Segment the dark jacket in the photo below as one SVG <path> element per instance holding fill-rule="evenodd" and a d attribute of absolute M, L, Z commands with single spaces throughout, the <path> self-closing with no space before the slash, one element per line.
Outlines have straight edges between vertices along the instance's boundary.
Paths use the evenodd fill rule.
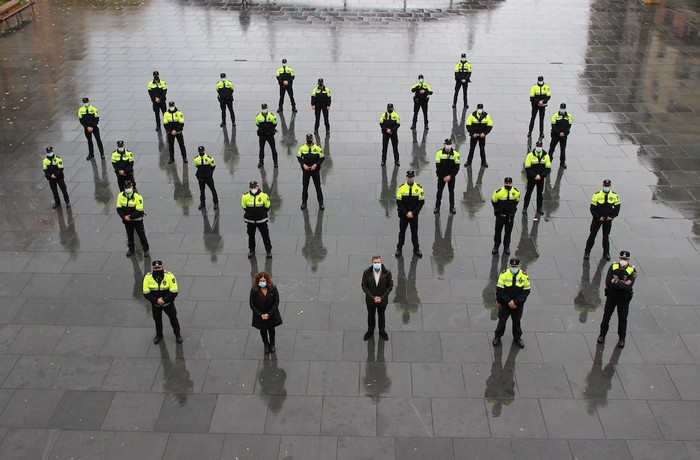
<path fill-rule="evenodd" d="M 256 287 L 251 288 L 250 295 L 250 307 L 252 311 L 252 326 L 258 329 L 267 329 L 276 327 L 282 324 L 282 319 L 278 308 L 279 304 L 279 294 L 277 288 L 273 286 L 268 288 L 267 296 L 263 296 L 260 289 Z M 266 320 L 262 320 L 261 315 L 266 313 L 271 316 Z"/>
<path fill-rule="evenodd" d="M 617 262 L 610 265 L 606 278 L 605 296 L 612 296 L 617 298 L 621 297 L 631 299 L 633 295 L 633 287 L 636 280 L 637 273 L 635 267 L 630 265 L 623 267 Z M 632 282 L 629 284 L 624 283 L 628 280 Z"/>
<path fill-rule="evenodd" d="M 386 306 L 388 302 L 388 296 L 393 288 L 393 280 L 391 272 L 382 264 L 380 279 L 378 284 L 375 283 L 372 265 L 363 272 L 362 281 L 362 288 L 366 298 L 366 303 L 374 305 L 374 297 L 379 295 L 382 299 L 380 306 Z"/>

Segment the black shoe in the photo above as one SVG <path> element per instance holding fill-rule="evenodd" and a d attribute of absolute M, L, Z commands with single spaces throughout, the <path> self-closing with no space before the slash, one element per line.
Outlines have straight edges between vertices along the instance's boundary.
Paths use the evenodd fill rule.
<path fill-rule="evenodd" d="M 440 210 L 439 207 L 435 207 L 434 210 L 434 214 L 439 214 Z"/>
<path fill-rule="evenodd" d="M 491 252 L 492 255 L 497 255 L 498 253 L 498 247 L 494 247 Z"/>
<path fill-rule="evenodd" d="M 604 259 L 609 260 L 611 259 L 611 257 L 609 253 L 604 253 L 603 256 Z"/>
<path fill-rule="evenodd" d="M 201 210 L 205 208 L 205 204 L 203 203 L 202 203 L 198 206 L 198 210 Z"/>
<path fill-rule="evenodd" d="M 270 354 L 270 345 L 266 344 L 264 346 L 264 353 L 266 354 Z"/>
<path fill-rule="evenodd" d="M 454 104 L 453 103 L 452 108 L 456 108 L 456 104 Z"/>
<path fill-rule="evenodd" d="M 618 342 L 617 347 L 620 348 L 624 348 L 625 346 L 625 341 L 624 339 L 620 339 Z"/>
<path fill-rule="evenodd" d="M 565 162 L 562 162 L 561 165 L 562 168 L 567 169 L 567 166 Z"/>
<path fill-rule="evenodd" d="M 161 130 L 160 125 L 156 125 L 156 126 L 155 130 L 158 131 L 160 131 Z"/>
<path fill-rule="evenodd" d="M 381 331 L 380 329 L 379 333 L 379 337 L 383 339 L 384 341 L 388 341 L 389 339 L 389 337 L 386 331 Z"/>
<path fill-rule="evenodd" d="M 518 337 L 514 339 L 513 343 L 515 343 L 519 348 L 524 349 L 525 346 L 524 343 L 522 339 Z"/>
<path fill-rule="evenodd" d="M 455 208 L 451 207 L 453 208 L 450 208 L 450 214 L 455 215 L 456 215 L 457 212 Z"/>
<path fill-rule="evenodd" d="M 381 165 L 383 168 L 386 164 L 386 163 L 384 160 L 382 163 L 381 161 Z"/>
<path fill-rule="evenodd" d="M 414 125 L 413 125 L 409 128 L 413 131 L 417 130 L 416 129 L 416 126 Z"/>
<path fill-rule="evenodd" d="M 213 209 L 216 210 L 220 209 L 219 208 L 219 204 L 218 203 L 214 203 Z"/>
<path fill-rule="evenodd" d="M 93 159 L 94 158 L 94 154 L 90 154 L 86 157 L 86 161 L 89 161 Z"/>
<path fill-rule="evenodd" d="M 584 254 L 584 258 L 585 260 L 589 260 L 590 258 L 590 252 L 585 252 Z"/>
<path fill-rule="evenodd" d="M 368 331 L 364 334 L 363 339 L 364 341 L 368 341 L 373 335 L 373 331 Z"/>
<path fill-rule="evenodd" d="M 266 256 L 267 259 L 272 259 L 273 256 L 272 255 L 271 251 L 267 251 Z"/>
<path fill-rule="evenodd" d="M 249 259 L 254 257 L 255 255 L 254 251 L 249 251 L 248 255 L 247 256 Z"/>
<path fill-rule="evenodd" d="M 222 121 L 220 124 L 220 127 L 224 127 L 226 124 L 226 123 Z"/>
<path fill-rule="evenodd" d="M 101 153 L 100 156 L 100 158 L 104 160 L 105 158 L 105 157 L 104 153 Z"/>
<path fill-rule="evenodd" d="M 541 210 L 543 209 L 539 209 L 536 211 L 537 215 L 541 215 L 540 216 L 544 214 L 545 213 Z"/>
<path fill-rule="evenodd" d="M 188 161 L 186 157 L 183 157 L 183 163 L 188 163 Z"/>
<path fill-rule="evenodd" d="M 126 257 L 132 257 L 134 255 L 134 251 L 133 249 L 129 249 L 126 254 Z"/>
<path fill-rule="evenodd" d="M 424 128 L 424 131 L 428 131 L 429 129 L 428 125 L 426 124 Z"/>
<path fill-rule="evenodd" d="M 234 126 L 236 126 L 236 122 L 234 119 L 232 122 L 232 126 L 236 127 Z"/>
<path fill-rule="evenodd" d="M 400 166 L 400 163 L 397 159 L 394 163 L 395 166 Z"/>
<path fill-rule="evenodd" d="M 150 252 L 146 250 L 143 254 L 144 258 L 150 258 Z"/>
<path fill-rule="evenodd" d="M 181 344 L 183 343 L 183 339 L 181 335 L 177 335 L 179 336 L 176 336 L 176 343 Z"/>
<path fill-rule="evenodd" d="M 294 108 L 293 106 L 292 111 L 293 113 L 297 113 L 298 112 L 295 106 Z"/>
<path fill-rule="evenodd" d="M 259 168 L 264 167 L 264 163 L 263 162 L 259 162 L 257 167 Z"/>
<path fill-rule="evenodd" d="M 156 335 L 153 340 L 154 345 L 155 344 L 159 344 L 162 341 L 163 337 L 162 335 Z"/>
<path fill-rule="evenodd" d="M 271 343 L 269 349 L 270 354 L 275 353 L 276 351 L 276 349 L 275 344 Z"/>
<path fill-rule="evenodd" d="M 71 204 L 70 202 L 66 202 L 66 206 L 67 208 L 71 208 Z"/>
<path fill-rule="evenodd" d="M 323 203 L 320 203 L 319 206 L 320 211 L 324 211 L 325 209 L 325 207 Z"/>
<path fill-rule="evenodd" d="M 467 161 L 465 164 L 465 167 L 471 167 L 471 161 Z"/>
<path fill-rule="evenodd" d="M 421 258 L 423 255 L 421 251 L 419 250 L 415 250 L 414 249 L 413 254 L 419 258 Z"/>
<path fill-rule="evenodd" d="M 536 213 L 533 219 L 534 222 L 538 222 L 539 220 L 539 215 L 537 214 Z"/>
<path fill-rule="evenodd" d="M 274 168 L 278 168 L 278 164 L 276 163 L 274 163 Z"/>
<path fill-rule="evenodd" d="M 484 161 L 484 162 L 481 163 L 481 166 L 485 168 L 489 167 L 488 163 Z"/>
<path fill-rule="evenodd" d="M 528 132 L 527 137 L 530 138 L 531 138 L 531 132 Z"/>
<path fill-rule="evenodd" d="M 523 208 L 522 213 L 523 215 L 527 215 L 528 214 L 527 209 L 528 208 Z"/>
<path fill-rule="evenodd" d="M 171 157 L 168 161 L 168 164 L 170 164 L 174 163 L 175 160 L 172 158 Z"/>
<path fill-rule="evenodd" d="M 61 207 L 61 203 L 59 202 L 55 202 L 52 206 L 53 209 L 57 209 L 57 208 Z"/>
<path fill-rule="evenodd" d="M 510 251 L 508 247 L 504 247 L 503 253 L 506 255 L 509 255 L 510 253 Z"/>
<path fill-rule="evenodd" d="M 492 342 L 492 344 L 494 347 L 502 345 L 501 344 L 501 338 L 499 337 L 495 337 Z"/>
<path fill-rule="evenodd" d="M 402 252 L 401 250 L 397 250 L 394 255 L 398 258 L 402 256 Z"/>
<path fill-rule="evenodd" d="M 603 344 L 605 341 L 605 334 L 600 334 L 597 339 L 597 343 L 599 344 Z"/>
<path fill-rule="evenodd" d="M 301 206 L 300 207 L 301 210 L 305 210 L 307 206 L 307 203 L 306 202 L 302 202 Z"/>
<path fill-rule="evenodd" d="M 278 113 L 283 112 L 283 108 L 282 107 L 278 107 L 277 112 Z"/>

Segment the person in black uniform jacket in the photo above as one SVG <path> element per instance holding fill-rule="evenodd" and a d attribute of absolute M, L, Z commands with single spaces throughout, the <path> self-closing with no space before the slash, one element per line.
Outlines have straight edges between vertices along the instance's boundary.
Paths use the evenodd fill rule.
<path fill-rule="evenodd" d="M 166 82 L 161 80 L 159 75 L 159 71 L 153 71 L 153 79 L 149 82 L 147 87 L 150 98 L 152 102 L 152 108 L 155 116 L 156 124 L 156 131 L 160 131 L 160 113 L 165 114 L 166 110 L 166 103 L 168 86 Z"/>
<path fill-rule="evenodd" d="M 275 328 L 283 323 L 279 309 L 279 294 L 277 289 L 274 285 L 270 275 L 266 272 L 258 272 L 253 279 L 253 285 L 250 292 L 250 307 L 252 311 L 252 326 L 259 329 L 263 341 L 265 354 L 275 353 Z"/>
<path fill-rule="evenodd" d="M 633 296 L 633 287 L 636 280 L 637 274 L 635 267 L 629 264 L 630 253 L 627 251 L 620 251 L 619 261 L 612 264 L 609 269 L 606 278 L 606 286 L 605 290 L 606 300 L 603 319 L 600 328 L 600 334 L 597 340 L 597 344 L 603 344 L 608 330 L 611 317 L 616 307 L 618 316 L 618 334 L 619 340 L 617 346 L 624 349 L 625 343 L 627 322 L 627 318 L 629 311 L 629 304 Z"/>
<path fill-rule="evenodd" d="M 366 303 L 368 315 L 368 329 L 364 336 L 364 340 L 367 341 L 373 336 L 375 325 L 375 312 L 378 317 L 379 327 L 379 336 L 386 342 L 389 338 L 385 330 L 385 312 L 388 302 L 388 296 L 393 288 L 393 279 L 391 273 L 382 262 L 381 256 L 376 255 L 372 257 L 372 266 L 368 267 L 363 273 L 362 280 L 362 289 L 365 294 Z"/>

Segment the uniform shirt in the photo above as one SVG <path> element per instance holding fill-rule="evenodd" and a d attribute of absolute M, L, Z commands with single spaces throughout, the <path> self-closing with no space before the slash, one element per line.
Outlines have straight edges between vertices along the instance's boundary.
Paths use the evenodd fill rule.
<path fill-rule="evenodd" d="M 166 101 L 166 96 L 168 87 L 166 82 L 162 79 L 157 82 L 153 80 L 149 81 L 147 88 L 150 97 L 152 102 L 156 104 L 155 100 L 156 96 L 161 101 L 157 104 L 164 104 Z"/>
<path fill-rule="evenodd" d="M 99 114 L 98 109 L 94 106 L 90 104 L 87 107 L 83 105 L 78 109 L 77 114 L 80 123 L 85 127 L 96 127 L 99 122 Z"/>
<path fill-rule="evenodd" d="M 329 88 L 325 85 L 322 89 L 318 86 L 312 90 L 311 97 L 311 106 L 317 106 L 321 108 L 330 107 L 331 105 L 331 92 Z"/>
<path fill-rule="evenodd" d="M 477 111 L 473 111 L 469 116 L 466 123 L 466 128 L 470 135 L 477 134 L 486 134 L 490 133 L 493 127 L 493 122 L 490 116 L 486 111 L 482 112 L 480 116 Z"/>
<path fill-rule="evenodd" d="M 295 79 L 295 75 L 293 69 L 287 65 L 283 65 L 277 69 L 276 78 L 279 84 L 282 85 L 284 81 L 287 81 L 289 86 L 291 86 L 294 79 Z"/>
<path fill-rule="evenodd" d="M 233 100 L 234 84 L 229 80 L 219 80 L 216 84 L 216 88 L 218 95 L 219 99 L 227 101 L 229 100 Z"/>
<path fill-rule="evenodd" d="M 155 279 L 152 272 L 147 273 L 144 277 L 142 287 L 144 297 L 155 306 L 163 307 L 172 304 L 178 293 L 178 286 L 176 278 L 171 272 L 165 271 L 163 273 L 163 278 L 159 281 Z M 157 300 L 162 297 L 165 303 L 163 306 L 157 305 Z"/>
<path fill-rule="evenodd" d="M 531 286 L 529 277 L 523 270 L 519 270 L 515 275 L 508 269 L 501 272 L 498 279 L 496 287 L 496 298 L 497 302 L 504 305 L 508 303 L 512 300 L 517 304 L 515 305 L 522 308 L 530 292 Z"/>
<path fill-rule="evenodd" d="M 184 125 L 185 119 L 183 113 L 179 110 L 172 112 L 168 109 L 163 116 L 163 123 L 166 130 L 170 131 L 175 130 L 180 132 L 184 129 Z"/>
<path fill-rule="evenodd" d="M 416 82 L 411 88 L 411 90 L 414 94 L 414 101 L 416 100 L 421 102 L 429 100 L 429 96 L 433 94 L 431 86 L 426 82 L 420 83 L 422 82 Z M 426 91 L 422 94 L 420 92 L 421 88 Z"/>
<path fill-rule="evenodd" d="M 606 277 L 606 295 L 624 294 L 632 296 L 633 292 L 633 287 L 636 280 L 637 274 L 635 267 L 631 265 L 627 265 L 626 267 L 622 267 L 618 262 L 611 264 Z M 629 285 L 624 282 L 629 280 L 632 282 Z"/>
<path fill-rule="evenodd" d="M 460 83 L 463 78 L 469 83 L 472 72 L 472 68 L 470 62 L 464 62 L 464 64 L 460 61 L 455 64 L 454 68 L 455 76 L 455 80 Z"/>
<path fill-rule="evenodd" d="M 142 196 L 136 192 L 132 192 L 131 196 L 127 196 L 125 192 L 120 192 L 117 197 L 116 206 L 118 214 L 122 219 L 129 214 L 131 221 L 142 221 L 144 214 L 144 202 Z"/>
<path fill-rule="evenodd" d="M 197 169 L 196 173 L 196 177 L 202 179 L 212 177 L 216 164 L 214 158 L 210 156 L 205 153 L 204 155 L 198 155 L 194 157 L 194 163 Z"/>
<path fill-rule="evenodd" d="M 64 177 L 63 166 L 63 160 L 59 156 L 55 155 L 51 158 L 45 157 L 42 161 L 42 165 L 43 169 L 46 179 L 53 180 L 60 179 Z M 51 178 L 51 175 L 55 175 L 56 179 Z"/>
<path fill-rule="evenodd" d="M 525 163 L 524 165 L 528 180 L 535 180 L 536 175 L 540 175 L 540 180 L 542 180 L 548 175 L 551 170 L 551 161 L 550 156 L 546 151 L 542 150 L 539 154 L 533 150 L 526 155 Z"/>
<path fill-rule="evenodd" d="M 385 111 L 380 115 L 379 123 L 383 133 L 386 133 L 386 129 L 391 129 L 394 134 L 400 126 L 400 117 L 396 111 L 389 112 Z"/>
<path fill-rule="evenodd" d="M 300 165 L 304 165 L 311 166 L 315 164 L 317 165 L 317 171 L 319 170 L 321 165 L 325 159 L 322 148 L 316 144 L 304 144 L 298 149 L 297 154 L 297 159 Z"/>
<path fill-rule="evenodd" d="M 446 153 L 443 149 L 437 151 L 435 159 L 437 176 L 441 178 L 448 175 L 453 176 L 452 178 L 454 181 L 454 176 L 458 173 L 460 165 L 460 155 L 458 151 L 453 148 L 453 149 Z"/>
<path fill-rule="evenodd" d="M 419 184 L 414 182 L 412 186 L 406 182 L 398 187 L 396 195 L 396 199 L 399 217 L 404 217 L 408 211 L 413 212 L 415 216 L 419 213 L 424 204 L 424 190 Z"/>
<path fill-rule="evenodd" d="M 245 210 L 244 217 L 244 221 L 247 223 L 263 223 L 268 221 L 268 209 L 270 208 L 271 204 L 269 197 L 265 192 L 259 191 L 254 196 L 250 191 L 242 195 L 241 202 L 241 207 Z"/>
<path fill-rule="evenodd" d="M 266 115 L 261 112 L 256 115 L 255 122 L 258 128 L 257 132 L 259 136 L 269 136 L 274 135 L 276 131 L 277 119 L 273 113 L 269 112 Z"/>
<path fill-rule="evenodd" d="M 544 101 L 545 105 L 551 97 L 551 93 L 549 85 L 545 84 L 541 86 L 536 84 L 531 87 L 530 94 L 530 100 L 533 107 L 538 105 L 538 101 Z"/>
<path fill-rule="evenodd" d="M 552 127 L 552 137 L 559 137 L 559 134 L 563 132 L 568 135 L 570 131 L 572 123 L 572 119 L 571 115 L 567 112 L 562 115 L 558 111 L 553 114 L 551 121 Z"/>
<path fill-rule="evenodd" d="M 590 211 L 596 221 L 602 217 L 617 217 L 619 213 L 621 205 L 619 197 L 615 192 L 611 190 L 606 194 L 602 189 L 593 194 L 591 202 Z"/>
<path fill-rule="evenodd" d="M 499 215 L 514 216 L 516 212 L 517 207 L 520 197 L 520 193 L 518 189 L 514 187 L 507 191 L 504 186 L 495 190 L 492 195 L 492 203 L 495 215 Z"/>
<path fill-rule="evenodd" d="M 111 159 L 115 172 L 118 172 L 120 170 L 124 170 L 127 175 L 133 173 L 134 159 L 132 151 L 126 150 L 126 149 L 121 153 L 117 150 L 112 152 Z"/>

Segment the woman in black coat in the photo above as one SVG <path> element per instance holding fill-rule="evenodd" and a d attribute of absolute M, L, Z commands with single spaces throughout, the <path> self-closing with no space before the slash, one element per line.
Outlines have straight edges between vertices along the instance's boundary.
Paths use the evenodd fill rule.
<path fill-rule="evenodd" d="M 253 279 L 253 286 L 250 292 L 250 307 L 253 313 L 252 318 L 252 326 L 259 329 L 263 341 L 265 354 L 275 353 L 275 327 L 282 325 L 282 319 L 278 308 L 279 304 L 279 294 L 277 289 L 272 282 L 270 274 L 263 272 L 258 272 Z"/>

